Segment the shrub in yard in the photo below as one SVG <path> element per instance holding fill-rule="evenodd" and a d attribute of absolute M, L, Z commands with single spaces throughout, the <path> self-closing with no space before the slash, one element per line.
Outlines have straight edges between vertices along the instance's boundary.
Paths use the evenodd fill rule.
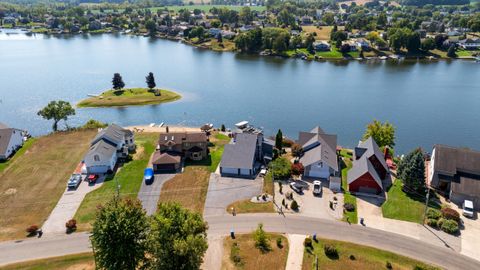
<path fill-rule="evenodd" d="M 442 212 L 442 216 L 446 219 L 451 220 L 460 221 L 460 217 L 459 213 L 455 210 L 451 208 L 444 208 L 440 211 Z"/>
<path fill-rule="evenodd" d="M 31 236 L 36 235 L 39 228 L 37 225 L 33 225 L 29 226 L 26 230 L 26 231 L 30 237 Z"/>
<path fill-rule="evenodd" d="M 441 226 L 442 231 L 446 232 L 450 234 L 454 234 L 458 232 L 459 230 L 459 228 L 458 224 L 455 220 L 449 219 L 445 219 Z"/>
<path fill-rule="evenodd" d="M 355 211 L 355 206 L 353 204 L 349 203 L 345 203 L 344 205 L 344 209 L 349 212 L 351 212 Z"/>
<path fill-rule="evenodd" d="M 356 258 L 353 254 L 349 256 L 350 261 L 351 260 L 355 260 Z"/>
<path fill-rule="evenodd" d="M 312 239 L 308 237 L 306 239 L 305 237 L 304 243 L 304 247 L 309 248 L 313 248 L 313 246 Z"/>
<path fill-rule="evenodd" d="M 286 206 L 285 199 L 282 199 L 282 205 L 285 206 Z"/>
<path fill-rule="evenodd" d="M 443 224 L 446 219 L 442 218 L 441 218 L 437 220 L 437 227 L 440 228 L 441 228 Z"/>
<path fill-rule="evenodd" d="M 427 212 L 427 217 L 428 219 L 432 219 L 437 220 L 442 217 L 442 212 L 436 209 L 430 208 L 429 208 Z"/>
<path fill-rule="evenodd" d="M 221 127 L 221 131 L 224 132 L 225 132 L 226 129 L 224 124 L 222 124 Z"/>
<path fill-rule="evenodd" d="M 338 251 L 335 246 L 331 245 L 325 245 L 324 248 L 325 255 L 331 259 L 338 259 L 339 257 Z"/>
<path fill-rule="evenodd" d="M 281 182 L 278 182 L 279 189 L 279 193 L 282 194 L 283 194 L 283 186 Z"/>
<path fill-rule="evenodd" d="M 293 200 L 290 206 L 290 207 L 293 211 L 297 211 L 299 210 L 299 206 L 297 202 L 295 201 L 297 200 Z"/>
<path fill-rule="evenodd" d="M 70 219 L 70 220 L 66 222 L 65 227 L 66 225 L 66 232 L 69 233 L 74 232 L 77 228 L 76 220 L 74 219 Z"/>
<path fill-rule="evenodd" d="M 266 233 L 263 229 L 263 225 L 264 224 L 260 223 L 254 233 L 255 247 L 259 249 L 264 253 L 265 253 L 271 250 L 271 248 L 268 237 Z"/>
<path fill-rule="evenodd" d="M 231 251 L 230 256 L 231 261 L 237 266 L 242 266 L 243 264 L 242 259 L 240 255 L 240 247 L 237 242 L 234 242 L 231 247 Z"/>
<path fill-rule="evenodd" d="M 304 171 L 304 167 L 302 163 L 295 163 L 291 165 L 291 173 L 294 175 L 302 175 Z"/>
<path fill-rule="evenodd" d="M 388 269 L 392 269 L 393 268 L 391 263 L 388 261 L 386 263 L 386 268 Z"/>
<path fill-rule="evenodd" d="M 427 225 L 428 225 L 435 228 L 438 226 L 438 221 L 439 220 L 430 218 L 426 220 Z"/>
<path fill-rule="evenodd" d="M 277 247 L 279 248 L 283 248 L 282 238 L 280 237 L 279 236 L 276 240 Z"/>

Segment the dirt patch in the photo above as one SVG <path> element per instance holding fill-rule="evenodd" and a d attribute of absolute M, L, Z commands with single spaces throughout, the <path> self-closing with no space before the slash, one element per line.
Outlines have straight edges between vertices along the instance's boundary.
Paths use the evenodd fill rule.
<path fill-rule="evenodd" d="M 12 195 L 16 194 L 17 190 L 13 188 L 11 188 L 7 189 L 4 193 L 4 195 Z"/>
<path fill-rule="evenodd" d="M 91 262 L 87 263 L 82 263 L 70 266 L 64 270 L 93 270 L 95 269 L 95 265 L 94 262 Z"/>
<path fill-rule="evenodd" d="M 144 148 L 142 146 L 138 146 L 140 147 L 137 147 L 135 154 L 134 152 L 133 158 L 134 160 L 138 160 L 141 159 L 144 153 Z"/>

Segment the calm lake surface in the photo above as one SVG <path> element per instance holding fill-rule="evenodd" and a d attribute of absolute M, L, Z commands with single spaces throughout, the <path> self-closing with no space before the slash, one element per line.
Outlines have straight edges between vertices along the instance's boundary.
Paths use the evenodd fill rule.
<path fill-rule="evenodd" d="M 158 87 L 175 90 L 182 94 L 183 98 L 177 102 L 153 106 L 117 108 L 77 109 L 77 115 L 67 122 L 72 126 L 81 124 L 91 118 L 126 125 L 157 123 L 196 125 L 211 122 L 218 126 L 223 123 L 228 126 L 245 119 L 264 128 L 267 135 L 273 135 L 279 127 L 286 135 L 296 138 L 298 130 L 308 130 L 318 124 L 328 132 L 338 134 L 339 145 L 355 146 L 362 135 L 367 124 L 375 118 L 392 122 L 397 128 L 397 153 L 404 153 L 419 145 L 430 151 L 433 144 L 439 143 L 480 149 L 480 64 L 468 61 L 410 62 L 397 63 L 385 62 L 363 62 L 321 63 L 279 58 L 248 56 L 231 53 L 219 53 L 199 49 L 171 41 L 119 35 L 94 35 L 58 37 L 39 35 L 7 34 L 7 29 L 0 32 L 0 121 L 12 126 L 29 130 L 34 136 L 50 133 L 52 123 L 37 116 L 36 112 L 50 101 L 61 99 L 76 103 L 90 94 L 96 94 L 111 87 L 111 79 L 114 72 L 121 73 L 127 87 L 144 87 L 147 72 L 154 72 Z"/>

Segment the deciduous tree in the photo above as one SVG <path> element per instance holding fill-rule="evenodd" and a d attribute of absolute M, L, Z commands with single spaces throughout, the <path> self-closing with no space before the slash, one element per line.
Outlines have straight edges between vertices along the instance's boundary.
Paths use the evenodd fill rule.
<path fill-rule="evenodd" d="M 379 147 L 387 146 L 391 148 L 395 145 L 395 127 L 391 123 L 387 122 L 383 123 L 375 119 L 372 123 L 368 124 L 365 132 L 362 138 L 365 140 L 371 137 L 375 140 Z"/>
<path fill-rule="evenodd" d="M 68 116 L 75 115 L 75 110 L 71 105 L 70 103 L 65 101 L 60 100 L 58 101 L 52 101 L 45 107 L 36 113 L 40 116 L 47 120 L 53 120 L 54 122 L 52 127 L 53 131 L 57 131 L 58 127 L 58 122 L 63 119 L 66 123 Z"/>

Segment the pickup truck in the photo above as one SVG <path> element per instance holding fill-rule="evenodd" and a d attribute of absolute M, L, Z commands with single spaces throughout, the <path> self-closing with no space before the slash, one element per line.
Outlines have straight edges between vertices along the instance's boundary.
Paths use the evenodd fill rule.
<path fill-rule="evenodd" d="M 322 184 L 319 180 L 313 182 L 313 195 L 316 196 L 320 196 L 322 193 Z"/>

